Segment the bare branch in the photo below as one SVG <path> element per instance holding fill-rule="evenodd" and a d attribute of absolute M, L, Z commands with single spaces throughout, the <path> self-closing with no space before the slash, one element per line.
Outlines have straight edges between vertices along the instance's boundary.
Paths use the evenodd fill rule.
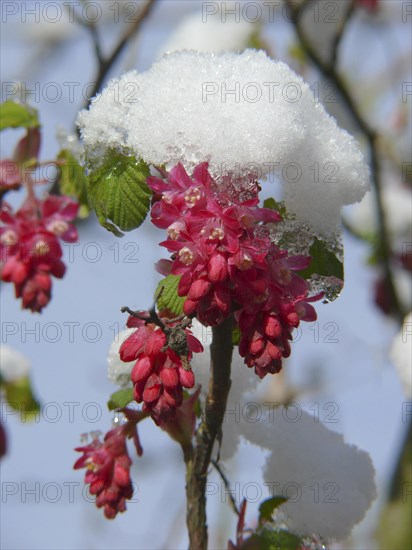
<path fill-rule="evenodd" d="M 97 35 L 97 30 L 93 31 L 92 36 L 95 42 L 95 48 L 96 54 L 99 64 L 98 70 L 94 86 L 89 97 L 94 97 L 101 89 L 104 82 L 109 72 L 130 40 L 134 37 L 144 21 L 151 11 L 155 4 L 156 0 L 146 0 L 141 9 L 138 17 L 127 29 L 109 56 L 105 59 L 102 55 Z M 85 107 L 88 107 L 89 99 L 86 103 Z M 98 45 L 96 49 L 96 44 Z"/>
<path fill-rule="evenodd" d="M 236 501 L 232 493 L 232 491 L 230 491 L 230 484 L 228 479 L 224 473 L 218 462 L 216 460 L 212 460 L 211 463 L 214 467 L 218 473 L 222 480 L 225 486 L 227 494 L 229 495 L 229 498 L 231 506 L 236 515 L 240 516 L 240 512 L 237 506 Z"/>
<path fill-rule="evenodd" d="M 350 5 L 340 23 L 336 35 L 335 35 L 332 48 L 331 65 L 334 66 L 337 64 L 339 52 L 340 45 L 346 29 L 348 24 L 352 17 L 355 12 L 355 1 L 351 0 Z"/>

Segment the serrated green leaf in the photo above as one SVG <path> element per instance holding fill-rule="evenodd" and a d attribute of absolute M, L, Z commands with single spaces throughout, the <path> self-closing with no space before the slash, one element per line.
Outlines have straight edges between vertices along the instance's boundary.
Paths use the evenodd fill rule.
<path fill-rule="evenodd" d="M 88 199 L 87 186 L 87 178 L 82 167 L 70 151 L 66 149 L 62 149 L 59 153 L 57 158 L 60 162 L 60 174 L 59 185 L 61 193 L 75 198 L 79 203 L 81 205 L 79 217 L 87 217 L 90 210 Z"/>
<path fill-rule="evenodd" d="M 287 218 L 289 217 L 287 213 L 286 208 L 283 202 L 278 202 L 274 199 L 273 198 L 269 198 L 264 200 L 263 206 L 266 208 L 277 211 L 282 217 L 283 218 Z"/>
<path fill-rule="evenodd" d="M 288 500 L 286 497 L 280 496 L 274 496 L 274 497 L 267 499 L 260 504 L 259 509 L 259 523 L 263 523 L 265 521 L 272 521 L 272 515 L 275 509 Z"/>
<path fill-rule="evenodd" d="M 109 400 L 107 404 L 109 409 L 110 410 L 121 409 L 126 407 L 133 399 L 133 388 L 127 388 L 125 389 L 121 389 L 115 392 L 111 395 Z"/>
<path fill-rule="evenodd" d="M 33 420 L 40 409 L 40 405 L 33 393 L 31 386 L 29 377 L 24 377 L 12 382 L 3 382 L 2 386 L 5 392 L 5 396 L 8 403 L 15 411 L 19 412 L 22 422 L 29 420 Z"/>
<path fill-rule="evenodd" d="M 90 206 L 94 209 L 99 221 L 104 227 L 118 236 L 123 236 L 122 231 L 130 231 L 141 225 L 149 210 L 151 192 L 146 183 L 146 178 L 151 174 L 148 165 L 141 160 L 139 161 L 132 157 L 122 155 L 116 152 L 112 152 L 99 167 L 91 172 L 88 177 L 88 197 Z"/>
<path fill-rule="evenodd" d="M 157 306 L 159 310 L 167 310 L 177 316 L 181 315 L 183 312 L 183 307 L 186 297 L 180 297 L 178 294 L 178 287 L 181 276 L 169 275 L 159 283 L 155 293 L 155 297 L 160 296 L 157 300 Z"/>
<path fill-rule="evenodd" d="M 8 100 L 0 105 L 0 131 L 1 131 L 7 128 L 35 128 L 40 126 L 36 110 L 26 105 L 21 104 L 11 100 Z"/>
<path fill-rule="evenodd" d="M 299 272 L 300 275 L 305 279 L 309 279 L 312 275 L 316 274 L 323 277 L 335 277 L 343 281 L 344 275 L 343 263 L 338 259 L 334 252 L 330 250 L 325 242 L 315 237 L 312 245 L 309 250 L 309 254 L 312 259 L 311 263 L 308 268 Z"/>
<path fill-rule="evenodd" d="M 246 540 L 244 542 L 241 547 L 242 550 L 300 550 L 302 542 L 301 539 L 297 536 L 284 530 L 277 531 L 268 529 L 263 529 L 262 531 L 254 534 Z"/>

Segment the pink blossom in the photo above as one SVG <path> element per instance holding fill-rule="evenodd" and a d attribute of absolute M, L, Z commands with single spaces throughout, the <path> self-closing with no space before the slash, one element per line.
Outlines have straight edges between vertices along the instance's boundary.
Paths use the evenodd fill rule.
<path fill-rule="evenodd" d="M 178 295 L 186 298 L 182 309 L 187 316 L 196 316 L 201 323 L 208 326 L 220 324 L 231 312 L 235 311 L 242 335 L 239 349 L 249 367 L 254 367 L 257 374 L 261 377 L 281 370 L 282 357 L 289 357 L 293 329 L 297 328 L 301 320 L 316 320 L 316 313 L 308 302 L 317 300 L 322 296 L 308 297 L 309 288 L 307 282 L 296 273 L 308 267 L 311 257 L 289 255 L 288 251 L 279 248 L 270 241 L 264 230 L 266 223 L 275 224 L 281 220 L 279 213 L 269 209 L 259 207 L 258 185 L 248 187 L 247 199 L 243 199 L 243 193 L 219 193 L 219 186 L 211 177 L 207 169 L 207 164 L 203 163 L 196 167 L 191 178 L 180 164 L 173 168 L 165 181 L 154 177 L 148 178 L 148 184 L 157 195 L 158 199 L 152 207 L 152 221 L 157 227 L 166 229 L 168 239 L 159 243 L 171 253 L 171 260 L 159 262 L 160 271 L 180 276 Z M 150 398 L 156 396 L 161 383 L 155 378 L 151 378 Z"/>
<path fill-rule="evenodd" d="M 108 432 L 105 436 L 103 443 L 96 436 L 89 445 L 74 449 L 84 454 L 75 462 L 74 469 L 87 468 L 84 482 L 90 484 L 90 493 L 96 496 L 96 504 L 99 509 L 103 507 L 105 516 L 109 519 L 113 519 L 118 513 L 126 511 L 126 500 L 133 497 L 133 488 L 130 477 L 131 460 L 128 454 L 125 431 L 123 427 L 119 426 Z"/>
<path fill-rule="evenodd" d="M 52 284 L 51 277 L 62 278 L 65 272 L 65 266 L 61 260 L 62 252 L 59 238 L 68 242 L 75 242 L 78 237 L 76 228 L 70 222 L 77 216 L 78 206 L 72 199 L 65 197 L 50 196 L 43 201 L 36 199 L 26 201 L 15 214 L 7 203 L 3 203 L 0 213 L 0 220 L 3 224 L 0 230 L 0 260 L 2 264 L 1 279 L 6 282 L 12 282 L 15 286 L 15 296 L 22 299 L 22 307 L 40 313 L 50 300 Z"/>
<path fill-rule="evenodd" d="M 135 317 L 130 317 L 127 323 L 129 327 L 136 327 L 136 331 L 127 338 L 120 347 L 120 359 L 125 362 L 136 361 L 131 373 L 131 380 L 133 384 L 134 399 L 139 403 L 143 402 L 143 410 L 151 413 L 152 417 L 157 424 L 162 424 L 175 416 L 176 411 L 183 403 L 183 388 L 191 389 L 195 382 L 193 373 L 189 365 L 193 352 L 198 352 L 203 350 L 202 346 L 189 330 L 185 329 L 187 356 L 183 357 L 169 347 L 166 334 L 160 327 Z M 141 312 L 143 317 L 148 316 L 148 312 Z"/>

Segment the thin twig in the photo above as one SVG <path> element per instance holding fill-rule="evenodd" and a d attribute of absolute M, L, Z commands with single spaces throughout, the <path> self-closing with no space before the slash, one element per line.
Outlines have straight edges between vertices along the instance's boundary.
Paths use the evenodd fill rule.
<path fill-rule="evenodd" d="M 237 506 L 236 501 L 230 489 L 230 484 L 228 479 L 221 468 L 219 464 L 216 460 L 212 460 L 211 463 L 214 467 L 218 473 L 222 480 L 225 486 L 226 492 L 229 496 L 230 503 L 233 510 L 238 517 L 240 513 L 240 512 Z"/>
<path fill-rule="evenodd" d="M 94 97 L 101 89 L 104 82 L 109 72 L 128 43 L 131 38 L 135 35 L 155 4 L 156 0 L 147 0 L 140 10 L 139 16 L 127 29 L 109 56 L 105 58 L 100 55 L 98 70 L 94 86 L 89 97 Z M 89 105 L 89 100 L 87 100 L 85 107 Z"/>
<path fill-rule="evenodd" d="M 99 64 L 100 65 L 104 62 L 104 58 L 102 53 L 97 27 L 94 23 L 91 22 L 88 26 L 88 29 L 92 38 L 95 50 L 95 54 Z"/>
<path fill-rule="evenodd" d="M 90 34 L 92 38 L 95 50 L 95 54 L 99 64 L 102 62 L 103 58 L 99 39 L 96 25 L 94 21 L 88 20 L 85 19 L 78 14 L 74 8 L 72 13 L 70 10 L 70 6 L 66 3 L 65 4 L 66 10 L 73 15 L 75 22 L 80 26 L 86 29 Z"/>
<path fill-rule="evenodd" d="M 335 66 L 338 60 L 339 53 L 340 47 L 345 31 L 350 20 L 355 12 L 355 0 L 351 0 L 350 6 L 345 13 L 339 24 L 336 34 L 333 41 L 332 49 L 332 53 L 330 62 L 332 66 Z"/>

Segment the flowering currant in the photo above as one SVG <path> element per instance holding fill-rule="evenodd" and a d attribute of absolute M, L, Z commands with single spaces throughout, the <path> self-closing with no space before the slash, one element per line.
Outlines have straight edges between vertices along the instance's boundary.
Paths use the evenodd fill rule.
<path fill-rule="evenodd" d="M 0 214 L 0 220 L 3 224 L 0 230 L 0 246 L 1 280 L 14 283 L 16 297 L 22 298 L 22 307 L 35 312 L 41 312 L 51 299 L 51 276 L 62 278 L 65 272 L 65 266 L 61 259 L 63 253 L 58 239 L 68 242 L 76 242 L 78 237 L 76 228 L 70 222 L 76 217 L 78 210 L 78 204 L 68 197 L 62 196 L 50 196 L 42 200 L 31 198 L 27 199 L 20 209 L 15 213 L 7 203 L 3 202 Z"/>
<path fill-rule="evenodd" d="M 127 338 L 120 347 L 120 358 L 125 362 L 136 361 L 131 373 L 131 379 L 134 387 L 133 391 L 134 399 L 139 403 L 143 402 L 143 410 L 151 413 L 152 417 L 157 424 L 166 422 L 175 415 L 176 409 L 182 405 L 183 399 L 183 388 L 191 389 L 194 385 L 194 376 L 189 364 L 193 352 L 203 352 L 203 347 L 187 328 L 182 328 L 177 325 L 171 326 L 168 321 L 157 318 L 158 325 L 148 321 L 152 318 L 149 312 L 140 312 L 140 317 L 130 316 L 127 323 L 128 328 L 136 327 L 136 331 Z"/>
<path fill-rule="evenodd" d="M 126 510 L 126 500 L 132 498 L 133 488 L 130 477 L 130 467 L 132 462 L 128 454 L 126 443 L 126 431 L 125 426 L 118 426 L 106 434 L 102 443 L 96 435 L 90 444 L 85 446 L 74 449 L 84 454 L 76 462 L 73 469 L 86 468 L 85 483 L 90 484 L 90 493 L 96 496 L 96 504 L 99 508 L 104 507 L 104 514 L 109 519 L 113 519 L 118 513 Z"/>
<path fill-rule="evenodd" d="M 151 214 L 153 223 L 160 228 L 166 229 L 169 238 L 160 244 L 173 254 L 171 260 L 158 263 L 162 274 L 170 273 L 181 276 L 178 288 L 179 295 L 185 297 L 184 308 L 185 315 L 196 316 L 201 323 L 208 326 L 220 324 L 234 310 L 242 334 L 239 350 L 247 365 L 254 368 L 259 377 L 281 370 L 281 357 L 289 357 L 292 330 L 298 326 L 301 320 L 316 320 L 316 313 L 308 302 L 318 300 L 322 294 L 309 298 L 309 284 L 295 272 L 307 268 L 312 258 L 304 256 L 292 256 L 272 242 L 265 230 L 267 224 L 275 224 L 282 220 L 278 212 L 259 206 L 258 185 L 249 186 L 247 194 L 222 192 L 209 173 L 207 163 L 196 166 L 191 179 L 181 164 L 173 168 L 165 181 L 155 177 L 148 177 L 148 185 L 155 193 L 157 199 L 152 208 Z"/>

